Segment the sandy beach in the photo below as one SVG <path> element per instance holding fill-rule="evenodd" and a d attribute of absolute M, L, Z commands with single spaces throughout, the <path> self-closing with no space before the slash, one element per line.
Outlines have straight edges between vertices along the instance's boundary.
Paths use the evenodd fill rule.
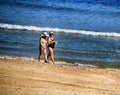
<path fill-rule="evenodd" d="M 114 69 L 106 69 L 87 67 L 67 66 L 61 65 L 56 65 L 40 63 L 31 61 L 19 60 L 0 60 L 0 95 L 120 95 L 120 70 Z"/>

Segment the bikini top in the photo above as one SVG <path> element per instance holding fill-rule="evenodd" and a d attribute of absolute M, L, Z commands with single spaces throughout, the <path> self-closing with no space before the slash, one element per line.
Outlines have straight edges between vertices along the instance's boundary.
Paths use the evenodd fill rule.
<path fill-rule="evenodd" d="M 55 47 L 55 43 L 54 42 L 53 43 L 54 39 L 51 39 L 52 43 L 47 45 L 49 46 L 48 47 L 54 48 Z"/>

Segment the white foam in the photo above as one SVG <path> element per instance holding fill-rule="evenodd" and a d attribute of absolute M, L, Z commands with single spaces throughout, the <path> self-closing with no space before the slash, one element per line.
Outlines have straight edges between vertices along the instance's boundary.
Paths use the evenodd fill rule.
<path fill-rule="evenodd" d="M 97 67 L 97 66 L 89 64 L 85 64 L 79 63 L 74 63 L 77 65 L 83 67 Z"/>
<path fill-rule="evenodd" d="M 57 63 L 55 64 L 65 65 L 74 66 L 87 67 L 98 67 L 90 64 L 88 64 L 76 63 L 72 64 L 74 63 L 70 63 L 58 61 L 54 63 Z"/>
<path fill-rule="evenodd" d="M 59 61 L 55 62 L 56 64 L 65 65 L 74 66 L 76 64 L 69 63 L 62 61 Z"/>
<path fill-rule="evenodd" d="M 23 30 L 38 31 L 49 31 L 60 32 L 71 33 L 75 33 L 83 35 L 89 35 L 96 36 L 100 36 L 115 37 L 120 37 L 120 33 L 112 32 L 99 32 L 91 31 L 79 30 L 65 29 L 57 28 L 43 27 L 30 26 L 16 25 L 10 24 L 0 23 L 0 28 L 7 29 L 12 29 Z"/>
<path fill-rule="evenodd" d="M 13 60 L 25 60 L 38 62 L 36 58 L 34 57 L 28 57 L 22 56 L 8 55 L 0 55 L 0 59 L 6 59 L 10 60 L 8 59 Z M 98 67 L 93 65 L 88 64 L 76 63 L 72 64 L 74 63 L 69 63 L 62 61 L 56 61 L 55 64 L 62 65 L 75 66 L 88 67 Z M 44 60 L 41 60 L 41 62 L 44 62 Z M 50 63 L 52 63 L 51 60 Z"/>
<path fill-rule="evenodd" d="M 20 56 L 8 55 L 0 55 L 0 59 L 11 59 L 16 60 L 17 59 L 22 60 L 26 60 L 37 61 L 32 57 L 25 57 L 21 56 L 20 58 Z"/>

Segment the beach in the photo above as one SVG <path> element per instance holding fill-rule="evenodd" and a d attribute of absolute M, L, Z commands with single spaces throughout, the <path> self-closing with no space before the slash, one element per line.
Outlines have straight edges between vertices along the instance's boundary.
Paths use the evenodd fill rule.
<path fill-rule="evenodd" d="M 5 59 L 1 59 L 0 62 L 0 95 L 120 95 L 120 70 L 118 69 L 110 69 L 106 68 L 106 69 L 94 67 L 84 67 L 76 66 L 56 65 L 50 64 L 40 63 L 33 61 L 22 60 L 16 59 L 18 60 L 8 59 L 10 60 Z"/>
<path fill-rule="evenodd" d="M 120 0 L 0 0 L 0 95 L 120 95 Z M 41 37 L 44 32 L 48 33 L 53 32 L 54 36 L 54 39 L 57 43 L 54 49 L 54 56 L 56 64 L 45 64 L 43 54 L 42 55 L 42 61 L 38 63 L 39 47 L 40 42 L 39 41 Z M 47 54 L 49 53 L 48 48 L 48 43 L 45 42 Z M 48 37 L 46 39 L 48 42 Z"/>

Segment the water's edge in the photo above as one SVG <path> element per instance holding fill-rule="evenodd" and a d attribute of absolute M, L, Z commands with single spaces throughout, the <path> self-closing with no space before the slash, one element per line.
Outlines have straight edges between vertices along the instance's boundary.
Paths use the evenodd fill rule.
<path fill-rule="evenodd" d="M 55 58 L 56 63 L 55 61 L 55 63 L 61 65 L 76 66 L 87 67 L 91 67 L 104 68 L 119 69 L 120 69 L 120 66 L 116 65 L 111 65 L 114 63 L 112 62 L 103 62 L 91 61 L 79 60 L 75 60 L 65 59 Z M 37 59 L 37 57 L 29 56 L 23 56 L 9 55 L 0 55 L 0 60 L 26 60 L 31 61 L 38 62 Z M 51 60 L 49 60 L 50 64 L 52 64 Z M 41 61 L 42 62 L 44 62 L 43 58 Z M 117 64 L 119 63 L 115 63 L 113 64 Z"/>

